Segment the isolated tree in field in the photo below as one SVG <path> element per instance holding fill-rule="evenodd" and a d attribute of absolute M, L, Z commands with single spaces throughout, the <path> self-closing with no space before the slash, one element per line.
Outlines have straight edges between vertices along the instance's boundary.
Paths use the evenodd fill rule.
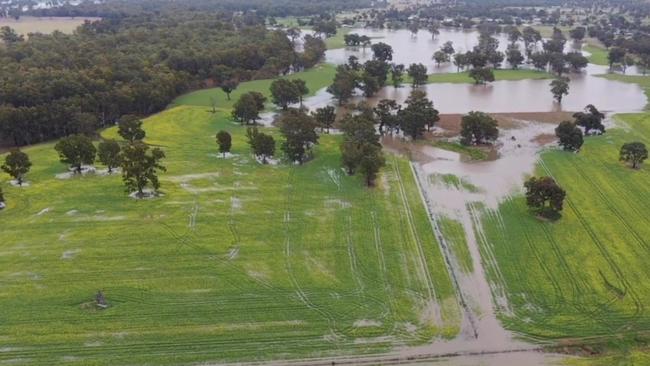
<path fill-rule="evenodd" d="M 270 88 L 272 102 L 283 109 L 283 110 L 287 110 L 290 104 L 298 103 L 301 97 L 300 92 L 297 87 L 297 84 L 290 80 L 284 79 L 277 79 L 272 82 Z"/>
<path fill-rule="evenodd" d="M 145 138 L 145 132 L 142 128 L 142 122 L 137 116 L 131 115 L 125 115 L 120 118 L 118 122 L 118 134 L 123 138 L 128 141 L 132 141 L 141 140 Z"/>
<path fill-rule="evenodd" d="M 374 59 L 385 62 L 391 61 L 393 54 L 393 50 L 391 46 L 382 42 L 378 42 L 380 43 L 373 44 L 371 47 L 373 54 Z"/>
<path fill-rule="evenodd" d="M 361 37 L 360 35 L 360 42 L 363 50 L 365 51 L 367 47 L 371 45 L 372 43 L 371 39 L 370 37 L 366 35 L 362 35 Z"/>
<path fill-rule="evenodd" d="M 433 58 L 437 65 L 438 66 L 439 66 L 443 63 L 449 62 L 451 60 L 450 59 L 449 55 L 441 50 L 434 52 Z"/>
<path fill-rule="evenodd" d="M 609 51 L 608 56 L 608 60 L 610 69 L 612 68 L 614 64 L 621 63 L 624 61 L 626 54 L 626 50 L 620 47 L 612 47 Z"/>
<path fill-rule="evenodd" d="M 238 101 L 233 106 L 232 115 L 234 119 L 239 121 L 243 124 L 256 123 L 256 120 L 260 118 L 259 114 L 264 108 L 264 103 L 266 102 L 266 98 L 260 92 L 249 92 L 241 95 Z"/>
<path fill-rule="evenodd" d="M 556 219 L 560 217 L 560 212 L 563 208 L 563 203 L 567 193 L 557 184 L 553 178 L 549 177 L 532 177 L 524 183 L 524 185 L 526 192 L 526 200 L 528 207 L 535 211 L 540 216 L 551 219 Z"/>
<path fill-rule="evenodd" d="M 337 99 L 340 105 L 342 105 L 354 95 L 354 91 L 358 84 L 358 77 L 355 72 L 344 65 L 338 65 L 336 73 L 333 82 L 328 88 L 327 91 Z"/>
<path fill-rule="evenodd" d="M 405 66 L 402 64 L 391 64 L 391 79 L 393 87 L 397 88 L 400 87 L 403 81 L 403 77 L 405 72 Z"/>
<path fill-rule="evenodd" d="M 118 142 L 114 140 L 106 140 L 99 143 L 97 157 L 100 162 L 107 167 L 109 175 L 111 174 L 115 168 L 119 167 L 121 163 L 121 148 Z"/>
<path fill-rule="evenodd" d="M 590 104 L 586 107 L 584 112 L 579 112 L 574 114 L 575 121 L 576 125 L 583 127 L 585 130 L 585 135 L 592 134 L 592 131 L 596 131 L 597 134 L 601 134 L 605 132 L 605 127 L 602 123 L 605 117 L 602 113 L 597 110 L 596 107 Z"/>
<path fill-rule="evenodd" d="M 227 96 L 227 100 L 230 101 L 231 99 L 231 93 L 235 90 L 236 90 L 239 84 L 238 80 L 234 79 L 230 79 L 222 82 L 220 86 L 222 90 L 226 95 Z"/>
<path fill-rule="evenodd" d="M 332 127 L 336 120 L 336 111 L 335 107 L 331 106 L 325 106 L 327 107 L 317 108 L 314 113 L 312 111 L 312 116 L 316 122 L 319 127 L 320 125 L 321 131 L 325 131 L 330 132 L 330 128 Z"/>
<path fill-rule="evenodd" d="M 551 92 L 555 100 L 559 103 L 561 103 L 564 96 L 569 94 L 569 78 L 557 78 L 550 82 Z"/>
<path fill-rule="evenodd" d="M 60 139 L 54 147 L 58 154 L 61 162 L 69 165 L 74 169 L 75 173 L 81 173 L 82 165 L 90 165 L 94 163 L 97 150 L 90 139 L 83 135 L 73 135 Z"/>
<path fill-rule="evenodd" d="M 298 97 L 301 108 L 303 104 L 303 99 L 309 92 L 309 90 L 307 86 L 305 81 L 301 79 L 295 79 L 291 80 L 295 87 L 298 93 Z"/>
<path fill-rule="evenodd" d="M 495 78 L 493 71 L 489 68 L 474 68 L 469 71 L 469 77 L 473 79 L 477 85 L 481 84 L 485 84 L 489 82 L 494 82 Z"/>
<path fill-rule="evenodd" d="M 0 168 L 5 172 L 15 179 L 15 180 L 19 186 L 22 186 L 25 176 L 29 171 L 32 165 L 32 164 L 27 154 L 17 149 L 10 152 L 5 158 L 5 162 Z"/>
<path fill-rule="evenodd" d="M 232 138 L 231 134 L 226 131 L 222 130 L 220 130 L 216 135 L 216 139 L 220 153 L 225 157 L 227 152 L 228 154 L 231 150 L 232 144 Z"/>
<path fill-rule="evenodd" d="M 123 157 L 121 165 L 123 181 L 129 193 L 136 192 L 136 196 L 140 198 L 144 197 L 144 190 L 149 184 L 155 192 L 159 191 L 160 186 L 157 173 L 166 171 L 166 168 L 161 164 L 161 160 L 166 157 L 164 153 L 160 148 L 154 148 L 149 151 L 149 147 L 140 141 L 136 141 L 126 145 L 123 150 Z"/>
<path fill-rule="evenodd" d="M 398 112 L 398 116 L 401 130 L 403 131 L 405 135 L 409 136 L 414 140 L 422 136 L 426 128 L 431 128 L 439 119 L 439 113 L 434 107 L 432 101 L 428 99 L 425 92 L 420 90 L 413 90 L 405 102 L 406 106 Z"/>
<path fill-rule="evenodd" d="M 575 125 L 575 123 L 568 121 L 562 121 L 555 130 L 555 133 L 559 140 L 559 144 L 564 150 L 569 151 L 579 151 L 583 143 L 583 134 L 581 129 Z"/>
<path fill-rule="evenodd" d="M 414 63 L 409 66 L 408 70 L 408 74 L 411 78 L 412 87 L 416 87 L 424 85 L 428 80 L 427 69 L 425 65 L 421 64 L 416 64 Z"/>
<path fill-rule="evenodd" d="M 294 109 L 290 109 L 281 115 L 278 122 L 281 134 L 286 138 L 281 145 L 282 150 L 290 161 L 302 164 L 305 162 L 311 152 L 312 146 L 318 143 L 318 136 L 315 130 L 317 126 L 312 117 L 308 115 L 303 111 Z"/>
<path fill-rule="evenodd" d="M 645 159 L 646 160 L 648 157 L 648 150 L 644 144 L 640 142 L 632 142 L 630 143 L 625 143 L 622 147 L 620 151 L 620 160 L 625 162 L 630 163 L 633 169 L 638 169 Z"/>
<path fill-rule="evenodd" d="M 498 137 L 499 132 L 498 129 L 498 124 L 496 120 L 487 113 L 473 111 L 462 117 L 461 124 L 461 143 L 466 145 L 490 143 L 495 141 Z"/>

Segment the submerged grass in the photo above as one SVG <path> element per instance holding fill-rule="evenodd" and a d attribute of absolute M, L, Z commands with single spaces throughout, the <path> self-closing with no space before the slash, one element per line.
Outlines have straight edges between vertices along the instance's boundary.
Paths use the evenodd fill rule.
<path fill-rule="evenodd" d="M 512 311 L 500 316 L 509 328 L 540 339 L 572 338 L 579 341 L 581 337 L 630 335 L 650 329 L 650 314 L 646 306 L 650 300 L 650 268 L 645 261 L 650 251 L 650 228 L 647 224 L 648 206 L 650 199 L 650 170 L 648 166 L 636 171 L 618 161 L 619 149 L 624 142 L 641 141 L 650 144 L 650 114 L 632 114 L 617 117 L 624 123 L 621 128 L 611 129 L 603 136 L 588 138 L 580 154 L 572 154 L 557 150 L 543 153 L 537 171 L 538 175 L 552 175 L 567 192 L 567 198 L 561 220 L 553 223 L 540 221 L 528 212 L 523 196 L 514 196 L 502 204 L 498 211 L 484 215 L 483 225 L 487 240 L 483 242 L 482 249 L 494 255 L 496 262 L 487 268 L 492 280 L 507 289 L 508 298 Z"/>
<path fill-rule="evenodd" d="M 481 161 L 488 159 L 488 154 L 484 151 L 476 147 L 463 145 L 457 142 L 447 141 L 435 141 L 432 145 L 438 148 L 459 153 L 472 160 Z"/>
<path fill-rule="evenodd" d="M 408 161 L 391 155 L 375 189 L 366 189 L 359 177 L 347 177 L 340 168 L 339 136 L 322 136 L 314 160 L 304 165 L 260 166 L 249 154 L 243 128 L 227 119 L 228 111 L 210 112 L 195 99 L 198 106 L 177 106 L 145 120 L 146 142 L 163 147 L 168 171 L 161 175 L 163 197 L 139 202 L 127 197 L 119 176 L 85 176 L 62 181 L 53 177 L 67 168 L 59 163 L 52 143 L 26 149 L 34 164 L 28 177 L 31 187 L 17 188 L 1 182 L 9 207 L 0 213 L 0 330 L 2 347 L 0 362 L 23 362 L 33 365 L 49 365 L 64 362 L 71 365 L 177 364 L 238 361 L 383 352 L 402 344 L 422 344 L 436 337 L 452 338 L 459 332 L 460 314 L 453 288 Z M 233 158 L 218 158 L 214 135 L 221 128 L 233 133 Z M 91 304 L 96 291 L 103 290 L 111 307 L 100 312 Z M 116 137 L 115 129 L 109 129 L 103 136 Z"/>

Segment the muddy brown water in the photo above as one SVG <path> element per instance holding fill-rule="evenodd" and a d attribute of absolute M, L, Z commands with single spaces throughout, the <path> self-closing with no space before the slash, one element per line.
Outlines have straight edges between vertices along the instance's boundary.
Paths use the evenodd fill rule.
<path fill-rule="evenodd" d="M 499 158 L 488 161 L 476 162 L 466 160 L 460 154 L 436 148 L 426 143 L 413 144 L 399 136 L 385 138 L 383 142 L 386 149 L 409 157 L 426 206 L 448 270 L 453 280 L 463 314 L 460 334 L 453 340 L 436 340 L 427 345 L 394 350 L 392 355 L 376 359 L 377 363 L 390 363 L 388 359 L 397 353 L 399 362 L 410 359 L 425 359 L 441 357 L 442 363 L 456 365 L 543 365 L 555 362 L 563 356 L 540 353 L 540 346 L 526 342 L 516 334 L 504 328 L 498 318 L 499 314 L 507 316 L 512 314 L 495 259 L 489 252 L 488 238 L 483 233 L 481 215 L 487 210 L 497 216 L 500 203 L 512 196 L 521 194 L 524 178 L 533 174 L 542 148 L 552 148 L 555 124 L 591 103 L 608 114 L 643 110 L 648 100 L 640 86 L 595 77 L 607 71 L 601 66 L 590 65 L 584 72 L 570 75 L 570 93 L 561 104 L 555 103 L 549 91 L 549 80 L 500 81 L 485 85 L 438 83 L 422 87 L 439 111 L 445 115 L 446 131 L 453 133 L 462 114 L 475 110 L 496 114 L 502 124 L 499 138 L 495 145 Z M 447 40 L 452 40 L 457 50 L 471 49 L 477 42 L 477 32 L 443 30 L 435 41 L 423 31 L 413 38 L 408 31 L 358 30 L 392 45 L 396 62 L 408 64 L 418 62 L 426 64 L 432 72 L 454 72 L 453 66 L 434 67 L 429 57 Z M 460 267 L 460 260 L 450 248 L 439 225 L 441 218 L 453 219 L 462 225 L 474 270 L 468 273 Z M 407 86 L 401 88 L 385 87 L 373 98 L 354 97 L 354 102 L 366 101 L 372 105 L 385 97 L 402 103 L 413 89 Z M 353 53 L 363 60 L 370 57 L 370 51 L 343 49 L 328 51 L 327 62 L 342 63 Z M 309 109 L 337 104 L 323 88 L 304 102 Z M 445 175 L 454 175 L 466 183 L 463 187 L 449 186 L 440 177 Z M 496 281 L 488 281 L 485 271 L 488 266 L 495 270 Z M 336 361 L 355 363 L 363 360 L 351 358 L 341 358 Z M 273 113 L 263 116 L 266 124 L 273 120 Z M 500 35 L 501 48 L 508 42 Z M 446 360 L 445 355 L 454 355 L 453 359 Z"/>

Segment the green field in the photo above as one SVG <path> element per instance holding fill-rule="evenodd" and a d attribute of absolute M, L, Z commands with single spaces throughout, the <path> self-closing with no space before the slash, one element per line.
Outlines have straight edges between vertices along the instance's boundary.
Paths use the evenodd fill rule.
<path fill-rule="evenodd" d="M 590 55 L 588 58 L 589 62 L 598 65 L 609 66 L 608 54 L 608 50 L 605 48 L 597 46 L 591 44 L 587 44 L 583 46 L 583 50 L 590 53 Z"/>
<path fill-rule="evenodd" d="M 437 337 L 451 338 L 459 331 L 460 313 L 455 294 L 408 161 L 391 155 L 375 189 L 366 189 L 359 177 L 347 177 L 340 168 L 339 136 L 323 135 L 314 160 L 302 166 L 260 166 L 249 154 L 242 127 L 228 120 L 228 104 L 223 102 L 215 115 L 202 106 L 200 94 L 184 100 L 199 106 L 177 106 L 145 120 L 146 142 L 164 148 L 168 172 L 161 176 L 163 196 L 153 200 L 135 201 L 126 195 L 119 176 L 88 176 L 59 181 L 54 175 L 67 169 L 57 161 L 52 142 L 26 149 L 35 165 L 28 177 L 31 187 L 17 188 L 1 183 L 9 206 L 0 213 L 0 336 L 2 347 L 0 362 L 48 365 L 63 362 L 70 365 L 169 364 L 294 358 L 384 352 L 395 346 L 421 344 Z M 228 129 L 234 136 L 233 159 L 218 158 L 214 136 L 219 129 Z M 91 303 L 97 290 L 103 290 L 111 306 L 107 310 L 97 311 Z M 114 137 L 117 131 L 109 128 L 103 136 Z"/>
<path fill-rule="evenodd" d="M 228 100 L 226 94 L 219 88 L 202 89 L 182 95 L 171 103 L 170 107 L 182 105 L 212 107 L 212 98 L 216 98 L 217 104 L 219 108 L 223 108 L 230 109 L 235 101 L 243 94 L 247 92 L 254 91 L 260 92 L 270 99 L 269 87 L 273 80 L 271 79 L 267 79 L 241 83 L 236 90 L 231 93 L 231 100 Z M 330 85 L 335 75 L 335 66 L 328 64 L 320 64 L 311 69 L 286 76 L 289 80 L 299 78 L 305 80 L 310 91 L 309 95 L 313 95 L 319 90 Z"/>
<path fill-rule="evenodd" d="M 581 152 L 577 155 L 553 149 L 542 154 L 538 170 L 538 175 L 551 175 L 568 191 L 562 218 L 554 223 L 542 222 L 528 212 L 523 196 L 516 196 L 504 202 L 497 211 L 487 211 L 483 223 L 486 240 L 482 242 L 483 256 L 494 256 L 499 267 L 487 267 L 492 281 L 506 288 L 511 309 L 501 314 L 501 318 L 508 328 L 542 340 L 569 338 L 597 340 L 601 337 L 620 335 L 620 339 L 631 340 L 634 334 L 645 333 L 650 329 L 650 313 L 647 308 L 650 295 L 650 267 L 647 262 L 650 245 L 650 228 L 647 224 L 650 198 L 650 167 L 646 166 L 639 170 L 633 170 L 618 161 L 618 153 L 622 143 L 637 140 L 650 144 L 650 114 L 619 116 L 620 128 L 610 129 L 604 136 L 588 138 Z"/>
<path fill-rule="evenodd" d="M 494 70 L 495 81 L 500 81 L 506 80 L 510 81 L 529 79 L 539 80 L 540 79 L 549 79 L 554 76 L 546 72 L 536 70 L 524 69 L 519 69 L 515 70 L 509 69 Z M 438 73 L 430 74 L 428 80 L 429 83 L 474 83 L 474 79 L 470 78 L 468 72 L 460 72 L 458 73 Z"/>
<path fill-rule="evenodd" d="M 57 31 L 65 33 L 72 33 L 79 25 L 83 24 L 86 19 L 91 20 L 96 20 L 100 18 L 91 18 L 77 17 L 73 18 L 67 17 L 36 17 L 24 16 L 17 20 L 10 18 L 0 18 L 0 27 L 4 26 L 8 26 L 14 29 L 19 34 L 27 35 L 29 33 L 41 33 L 48 34 Z"/>

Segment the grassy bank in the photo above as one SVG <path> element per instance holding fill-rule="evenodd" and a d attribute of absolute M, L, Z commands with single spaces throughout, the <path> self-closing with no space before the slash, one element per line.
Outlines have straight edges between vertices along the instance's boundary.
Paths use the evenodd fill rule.
<path fill-rule="evenodd" d="M 314 160 L 304 165 L 261 166 L 250 157 L 244 129 L 228 120 L 228 109 L 211 114 L 196 95 L 188 100 L 199 106 L 177 106 L 145 120 L 146 142 L 164 147 L 168 172 L 161 175 L 163 197 L 139 202 L 127 197 L 119 176 L 91 176 L 62 180 L 54 178 L 67 167 L 59 163 L 52 143 L 26 149 L 35 165 L 28 176 L 31 186 L 19 189 L 1 182 L 9 207 L 0 213 L 0 295 L 2 347 L 0 363 L 21 361 L 33 365 L 184 364 L 371 353 L 380 352 L 406 344 L 422 344 L 438 337 L 448 338 L 458 334 L 460 317 L 454 291 L 408 162 L 391 155 L 375 189 L 366 189 L 359 177 L 349 177 L 340 170 L 339 136 L 323 135 Z M 233 133 L 233 159 L 218 158 L 214 136 L 222 128 Z M 111 307 L 99 312 L 91 301 L 98 290 L 103 290 Z M 112 128 L 103 134 L 114 138 L 117 132 Z"/>
<path fill-rule="evenodd" d="M 638 140 L 650 145 L 650 114 L 620 115 L 623 128 L 611 129 L 601 137 L 589 137 L 580 153 L 574 154 L 556 150 L 542 153 L 538 175 L 551 175 L 568 191 L 562 218 L 554 223 L 540 221 L 529 213 L 523 197 L 516 195 L 502 204 L 497 211 L 484 216 L 483 225 L 486 239 L 483 243 L 483 251 L 494 255 L 499 268 L 489 267 L 488 271 L 493 281 L 506 287 L 511 310 L 502 313 L 501 318 L 509 328 L 540 339 L 574 338 L 610 336 L 614 339 L 625 333 L 624 339 L 632 339 L 635 332 L 646 331 L 650 326 L 650 315 L 646 309 L 650 295 L 650 285 L 646 279 L 650 276 L 650 269 L 646 260 L 650 247 L 650 227 L 646 225 L 648 214 L 650 168 L 648 164 L 639 170 L 633 170 L 618 161 L 619 148 L 623 143 Z"/>
<path fill-rule="evenodd" d="M 202 89 L 182 95 L 175 99 L 170 105 L 170 107 L 184 105 L 210 107 L 212 106 L 212 98 L 216 99 L 218 108 L 230 109 L 242 94 L 252 91 L 256 91 L 261 93 L 270 98 L 269 87 L 274 79 L 267 79 L 241 83 L 236 90 L 232 92 L 230 100 L 227 99 L 227 95 L 219 88 Z M 294 79 L 299 78 L 305 80 L 310 91 L 309 95 L 314 95 L 318 90 L 330 85 L 335 74 L 335 66 L 328 64 L 319 64 L 313 68 L 305 71 L 289 75 L 286 79 Z"/>

